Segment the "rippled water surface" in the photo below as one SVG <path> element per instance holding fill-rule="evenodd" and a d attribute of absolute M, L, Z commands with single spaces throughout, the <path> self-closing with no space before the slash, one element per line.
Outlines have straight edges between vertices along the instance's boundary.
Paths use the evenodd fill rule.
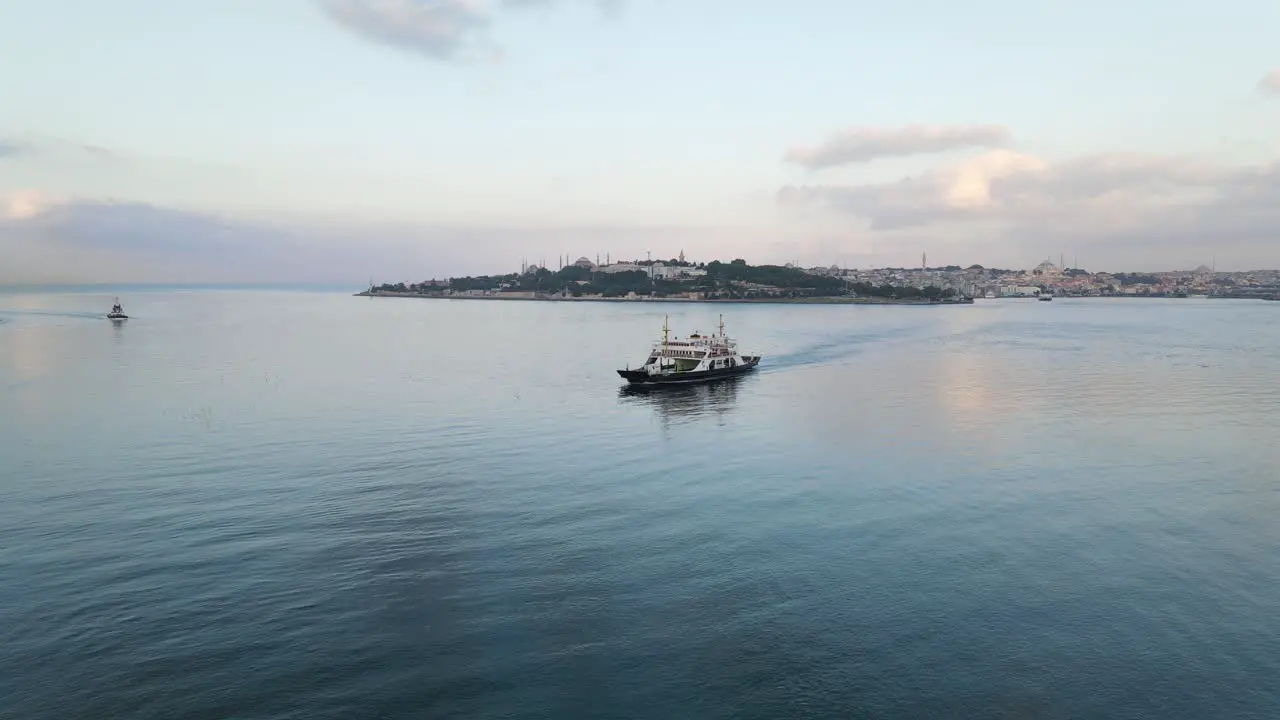
<path fill-rule="evenodd" d="M 340 293 L 163 290 L 120 297 L 132 318 L 119 326 L 102 319 L 112 295 L 64 292 L 0 294 L 0 716 L 19 718 L 779 718 L 783 717 L 1280 718 L 1280 303 L 1140 300 L 987 301 L 953 308 L 431 301 L 353 298 Z M 624 392 L 613 369 L 639 362 L 667 312 L 676 334 L 713 329 L 719 311 L 746 348 L 765 354 L 760 372 L 728 384 L 644 393 Z"/>

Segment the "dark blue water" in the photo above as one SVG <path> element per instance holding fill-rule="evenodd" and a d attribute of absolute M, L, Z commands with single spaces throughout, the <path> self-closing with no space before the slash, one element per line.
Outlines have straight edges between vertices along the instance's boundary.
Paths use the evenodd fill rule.
<path fill-rule="evenodd" d="M 0 716 L 19 718 L 669 718 L 673 717 L 1280 718 L 1280 307 L 1263 302 L 1102 300 L 985 303 L 947 308 L 570 304 L 366 299 L 319 292 L 153 290 L 120 297 L 132 319 L 116 326 L 101 318 L 115 293 L 0 294 Z M 712 329 L 721 310 L 731 333 L 766 356 L 761 371 L 731 384 L 656 393 L 622 392 L 614 368 L 639 361 L 668 313 L 677 334 Z"/>

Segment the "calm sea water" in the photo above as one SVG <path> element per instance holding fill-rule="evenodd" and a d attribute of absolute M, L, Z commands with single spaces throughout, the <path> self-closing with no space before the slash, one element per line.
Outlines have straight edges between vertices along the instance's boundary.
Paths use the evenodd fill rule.
<path fill-rule="evenodd" d="M 121 295 L 131 319 L 119 327 L 101 318 L 115 293 L 0 294 L 0 716 L 18 718 L 753 718 L 812 717 L 1085 718 L 1280 718 L 1280 302 L 1167 300 L 989 301 L 959 308 L 572 304 L 365 299 L 320 292 L 165 290 Z M 642 394 L 622 392 L 614 368 L 640 361 L 668 312 L 676 334 L 711 330 L 722 310 L 731 333 L 766 357 L 760 372 L 728 385 Z"/>

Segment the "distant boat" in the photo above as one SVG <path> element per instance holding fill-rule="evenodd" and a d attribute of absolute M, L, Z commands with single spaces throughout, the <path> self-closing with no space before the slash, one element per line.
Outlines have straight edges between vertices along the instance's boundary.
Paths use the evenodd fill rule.
<path fill-rule="evenodd" d="M 633 385 L 650 384 L 678 384 L 703 382 L 741 375 L 754 369 L 760 361 L 761 356 L 740 354 L 736 343 L 725 335 L 722 315 L 718 335 L 703 336 L 696 333 L 683 340 L 669 337 L 669 329 L 664 317 L 663 339 L 653 345 L 648 358 L 639 369 L 617 370 L 619 375 Z"/>
<path fill-rule="evenodd" d="M 1048 292 L 1043 292 L 1038 295 L 1039 301 L 1043 301 L 1045 302 L 1052 301 L 1053 297 L 1052 293 Z"/>
<path fill-rule="evenodd" d="M 123 320 L 128 319 L 128 315 L 126 315 L 122 309 L 117 297 L 111 311 L 107 314 L 107 318 L 113 320 Z"/>

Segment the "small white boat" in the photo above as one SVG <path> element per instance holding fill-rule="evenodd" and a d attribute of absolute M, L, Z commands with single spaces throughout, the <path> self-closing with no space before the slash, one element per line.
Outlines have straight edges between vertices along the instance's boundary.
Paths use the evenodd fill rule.
<path fill-rule="evenodd" d="M 123 320 L 128 319 L 128 315 L 123 312 L 122 307 L 117 298 L 112 308 L 111 312 L 108 313 L 106 317 L 112 320 Z"/>

